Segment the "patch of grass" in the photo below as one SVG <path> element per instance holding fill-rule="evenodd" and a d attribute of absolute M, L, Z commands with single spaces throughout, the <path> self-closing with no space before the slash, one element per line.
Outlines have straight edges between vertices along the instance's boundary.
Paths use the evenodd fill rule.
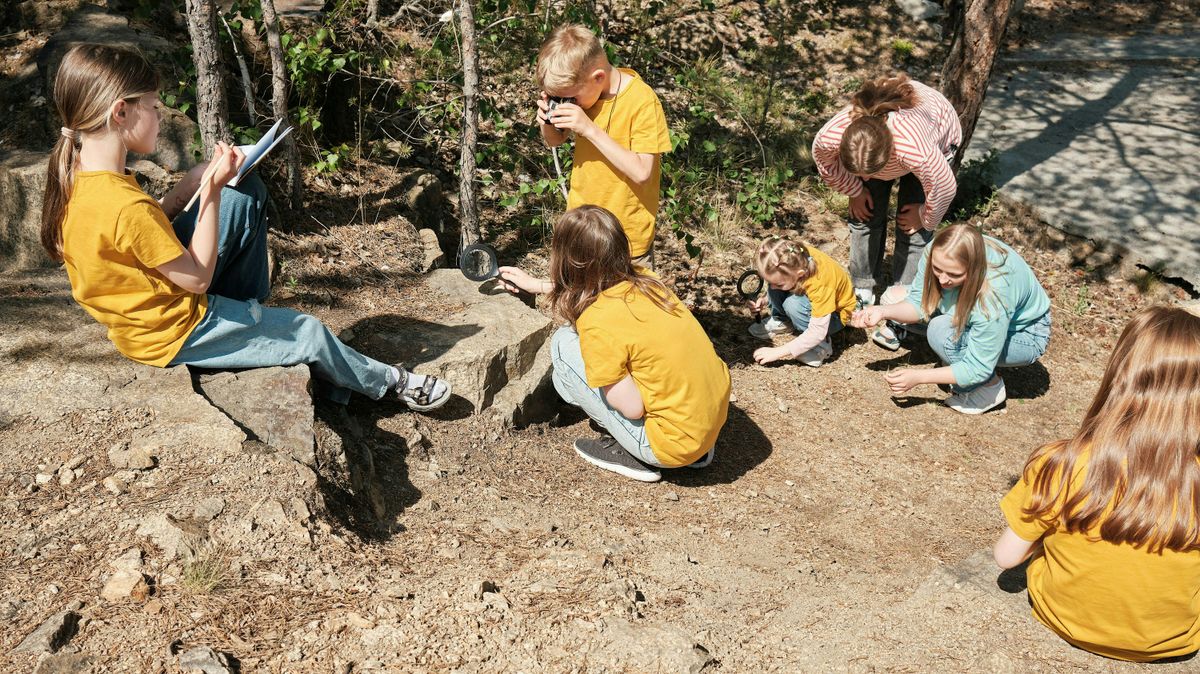
<path fill-rule="evenodd" d="M 892 49 L 896 57 L 903 59 L 911 57 L 915 50 L 915 44 L 909 40 L 901 38 L 895 38 L 892 43 Z"/>
<path fill-rule="evenodd" d="M 180 580 L 181 586 L 193 594 L 212 594 L 232 585 L 233 578 L 229 571 L 227 561 L 220 553 L 214 550 L 206 550 L 201 552 L 184 567 Z"/>
<path fill-rule="evenodd" d="M 1075 300 L 1071 307 L 1072 312 L 1078 316 L 1085 316 L 1092 305 L 1090 295 L 1090 287 L 1085 283 L 1077 289 Z"/>

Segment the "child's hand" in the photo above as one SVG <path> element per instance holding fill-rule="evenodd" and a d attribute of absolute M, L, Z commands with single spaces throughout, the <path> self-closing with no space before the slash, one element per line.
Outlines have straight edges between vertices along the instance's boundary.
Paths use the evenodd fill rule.
<path fill-rule="evenodd" d="M 753 312 L 758 313 L 764 309 L 768 300 L 766 297 L 761 297 L 754 300 L 746 300 L 749 307 Z"/>
<path fill-rule="evenodd" d="M 791 352 L 785 347 L 762 347 L 754 351 L 753 358 L 759 365 L 763 365 L 780 360 L 791 357 Z"/>
<path fill-rule="evenodd" d="M 897 214 L 897 224 L 901 230 L 910 235 L 923 228 L 923 220 L 925 209 L 925 204 L 907 204 L 902 206 Z"/>
<path fill-rule="evenodd" d="M 598 131 L 599 127 L 588 117 L 585 111 L 576 104 L 564 102 L 558 105 L 549 115 L 549 119 L 555 128 L 564 132 L 574 132 L 577 136 L 590 139 L 594 131 Z"/>
<path fill-rule="evenodd" d="M 228 184 L 238 173 L 245 159 L 244 152 L 223 142 L 218 142 L 206 172 L 211 176 L 213 188 L 219 189 Z"/>
<path fill-rule="evenodd" d="M 901 394 L 905 393 L 914 387 L 923 383 L 921 379 L 921 371 L 907 368 L 892 371 L 888 373 L 884 377 L 890 388 L 893 394 Z"/>
<path fill-rule="evenodd" d="M 865 222 L 870 219 L 873 209 L 873 201 L 865 185 L 857 197 L 851 197 L 849 203 L 849 210 L 851 217 L 860 222 Z"/>
<path fill-rule="evenodd" d="M 545 292 L 545 282 L 530 275 L 519 267 L 501 266 L 498 270 L 498 276 L 507 290 L 515 294 L 521 290 L 534 294 L 540 294 Z"/>
<path fill-rule="evenodd" d="M 883 307 L 878 305 L 872 305 L 859 310 L 853 311 L 851 319 L 851 326 L 858 328 L 870 328 L 874 327 L 885 320 L 883 313 Z"/>

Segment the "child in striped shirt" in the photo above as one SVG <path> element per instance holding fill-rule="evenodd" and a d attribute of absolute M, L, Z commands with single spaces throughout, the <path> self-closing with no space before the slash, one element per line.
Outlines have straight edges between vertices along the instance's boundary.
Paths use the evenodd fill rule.
<path fill-rule="evenodd" d="M 955 196 L 957 184 L 949 163 L 962 140 L 959 118 L 949 101 L 937 91 L 902 74 L 865 83 L 848 105 L 827 122 L 814 139 L 812 151 L 819 174 L 827 185 L 850 197 L 850 272 L 858 299 L 865 305 L 873 304 L 885 246 L 888 205 L 892 184 L 899 180 L 895 250 L 892 265 L 892 288 L 880 302 L 899 301 L 904 298 L 903 287 L 911 282 L 924 249 Z M 875 340 L 893 350 L 899 346 L 894 336 L 884 328 Z"/>

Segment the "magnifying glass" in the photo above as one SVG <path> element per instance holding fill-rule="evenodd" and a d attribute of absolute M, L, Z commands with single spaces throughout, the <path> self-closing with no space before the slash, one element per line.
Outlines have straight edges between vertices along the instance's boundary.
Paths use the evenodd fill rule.
<path fill-rule="evenodd" d="M 467 246 L 459 256 L 459 268 L 466 278 L 475 282 L 487 281 L 498 276 L 498 259 L 496 250 L 491 246 L 485 243 L 475 243 Z"/>
<path fill-rule="evenodd" d="M 741 275 L 737 281 L 736 288 L 738 294 L 744 299 L 751 302 L 757 300 L 762 293 L 765 285 L 764 279 L 754 270 L 747 270 Z M 753 312 L 756 320 L 762 311 L 757 309 Z"/>

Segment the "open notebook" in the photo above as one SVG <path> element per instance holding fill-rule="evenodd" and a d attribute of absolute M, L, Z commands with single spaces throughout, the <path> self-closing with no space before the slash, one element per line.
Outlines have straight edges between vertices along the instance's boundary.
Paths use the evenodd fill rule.
<path fill-rule="evenodd" d="M 242 178 L 246 175 L 287 136 L 291 133 L 294 127 L 290 126 L 284 130 L 278 131 L 283 120 L 279 120 L 253 145 L 243 145 L 238 147 L 246 156 L 242 167 L 236 176 L 231 179 L 228 185 L 236 187 Z M 184 211 L 190 210 L 196 202 L 200 193 L 199 188 L 185 206 Z"/>

